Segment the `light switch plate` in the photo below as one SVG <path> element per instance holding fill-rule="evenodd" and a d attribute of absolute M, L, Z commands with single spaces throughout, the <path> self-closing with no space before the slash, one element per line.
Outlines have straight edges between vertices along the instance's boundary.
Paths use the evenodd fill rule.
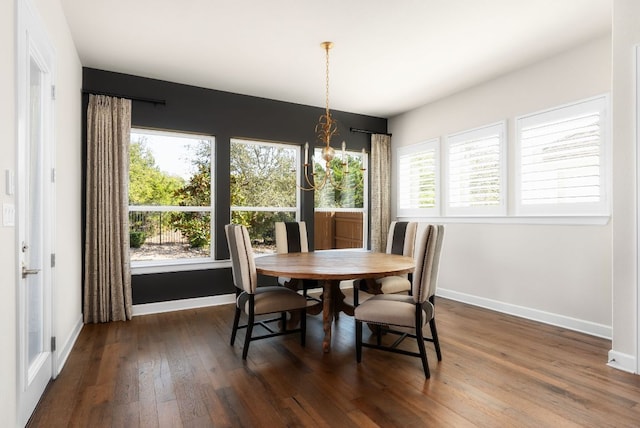
<path fill-rule="evenodd" d="M 5 179 L 6 187 L 5 191 L 7 195 L 12 196 L 15 192 L 15 183 L 14 174 L 12 170 L 5 170 Z"/>
<path fill-rule="evenodd" d="M 4 202 L 2 206 L 3 208 L 3 226 L 8 227 L 14 227 L 15 225 L 15 208 L 14 204 L 5 203 Z"/>

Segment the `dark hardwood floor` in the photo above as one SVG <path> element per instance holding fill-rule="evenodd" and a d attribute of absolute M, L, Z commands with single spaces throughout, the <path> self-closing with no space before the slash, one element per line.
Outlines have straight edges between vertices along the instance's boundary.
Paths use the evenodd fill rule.
<path fill-rule="evenodd" d="M 443 299 L 437 299 L 437 319 L 444 361 L 438 363 L 432 346 L 427 344 L 432 379 L 425 381 L 419 359 L 364 348 L 362 364 L 355 361 L 353 318 L 343 314 L 335 325 L 331 353 L 322 354 L 322 317 L 309 315 L 306 348 L 301 348 L 297 334 L 252 342 L 247 361 L 241 360 L 242 331 L 233 348 L 229 344 L 233 307 L 229 305 L 138 317 L 129 322 L 85 326 L 60 376 L 50 384 L 28 426 L 33 427 L 130 427 L 287 426 L 340 427 L 356 426 L 441 427 L 635 427 L 640 426 L 640 377 L 610 368 L 606 364 L 609 341 Z"/>

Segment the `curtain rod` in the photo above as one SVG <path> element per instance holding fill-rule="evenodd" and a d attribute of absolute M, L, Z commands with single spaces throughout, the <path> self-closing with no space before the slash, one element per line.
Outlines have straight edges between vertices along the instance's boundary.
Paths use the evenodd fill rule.
<path fill-rule="evenodd" d="M 379 132 L 361 129 L 351 127 L 350 130 L 352 132 L 360 133 L 373 134 L 377 134 L 386 135 L 391 137 L 392 135 L 391 133 Z"/>
<path fill-rule="evenodd" d="M 113 97 L 131 99 L 129 100 L 154 104 L 155 105 L 166 105 L 166 100 L 156 99 L 150 98 L 134 97 L 126 95 L 119 94 L 102 91 L 84 90 L 83 88 L 82 93 L 85 94 L 101 95 Z"/>

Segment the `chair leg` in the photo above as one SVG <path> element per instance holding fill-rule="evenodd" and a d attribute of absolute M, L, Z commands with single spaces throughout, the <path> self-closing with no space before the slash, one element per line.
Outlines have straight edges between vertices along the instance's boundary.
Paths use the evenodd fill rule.
<path fill-rule="evenodd" d="M 436 326 L 435 318 L 432 318 L 429 323 L 433 341 L 437 356 L 438 361 L 442 361 L 442 357 L 438 336 Z"/>
<path fill-rule="evenodd" d="M 422 305 L 417 304 L 415 314 L 415 335 L 423 368 L 425 374 L 425 378 L 430 379 L 430 373 L 424 341 L 423 329 L 424 325 L 423 320 Z"/>
<path fill-rule="evenodd" d="M 248 353 L 249 345 L 251 340 L 252 332 L 254 324 L 255 319 L 253 311 L 253 307 L 251 305 L 250 309 L 250 313 L 248 315 L 248 321 L 245 339 L 242 356 L 243 360 L 246 360 Z"/>
<path fill-rule="evenodd" d="M 287 317 L 286 312 L 282 312 L 281 315 L 281 323 L 280 321 L 282 331 L 285 332 L 287 331 Z"/>
<path fill-rule="evenodd" d="M 235 341 L 237 331 L 240 317 L 241 313 L 241 309 L 237 307 L 237 304 L 236 306 L 233 325 L 232 329 L 232 333 L 230 343 L 231 346 L 233 346 Z"/>
<path fill-rule="evenodd" d="M 436 327 L 435 312 L 432 318 L 429 323 L 432 336 L 432 340 L 436 351 L 438 361 L 442 361 L 441 351 L 437 331 Z M 435 295 L 433 295 L 429 298 L 429 302 L 435 307 Z"/>
<path fill-rule="evenodd" d="M 376 340 L 377 346 L 381 346 L 382 340 L 382 330 L 383 330 L 381 325 L 375 325 L 376 329 L 375 328 L 376 334 Z"/>
<path fill-rule="evenodd" d="M 355 321 L 356 345 L 356 358 L 358 363 L 360 363 L 362 358 L 362 322 L 357 320 Z"/>
<path fill-rule="evenodd" d="M 306 343 L 306 308 L 304 308 L 300 311 L 301 315 L 300 325 L 301 333 L 301 346 L 305 347 Z"/>

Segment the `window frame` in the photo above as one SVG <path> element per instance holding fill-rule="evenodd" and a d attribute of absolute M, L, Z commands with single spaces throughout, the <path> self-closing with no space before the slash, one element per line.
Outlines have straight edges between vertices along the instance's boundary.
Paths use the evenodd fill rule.
<path fill-rule="evenodd" d="M 215 195 L 214 191 L 216 174 L 215 167 L 215 150 L 216 138 L 212 135 L 185 132 L 166 129 L 151 129 L 140 127 L 131 127 L 130 134 L 140 134 L 155 135 L 198 140 L 206 140 L 210 142 L 210 191 L 211 197 L 208 205 L 198 206 L 145 205 L 128 205 L 128 212 L 169 212 L 173 211 L 196 212 L 210 212 L 210 234 L 209 257 L 195 258 L 165 259 L 154 261 L 136 261 L 130 260 L 132 274 L 143 274 L 210 269 L 220 263 L 215 260 Z"/>
<path fill-rule="evenodd" d="M 398 217 L 441 217 L 441 208 L 442 204 L 441 199 L 441 185 L 442 181 L 441 176 L 441 146 L 440 138 L 434 138 L 410 145 L 399 147 L 395 150 L 396 156 L 396 168 L 395 181 L 397 192 L 396 200 Z M 401 179 L 402 171 L 400 167 L 401 157 L 406 156 L 415 155 L 428 150 L 434 150 L 434 161 L 435 159 L 434 172 L 435 177 L 434 184 L 434 198 L 435 200 L 434 207 L 428 208 L 402 208 L 401 203 L 402 192 Z"/>
<path fill-rule="evenodd" d="M 295 170 L 291 173 L 295 175 L 296 185 L 295 195 L 296 201 L 295 207 L 267 207 L 243 206 L 229 205 L 229 218 L 232 218 L 234 211 L 244 211 L 267 212 L 291 212 L 295 213 L 295 221 L 301 221 L 302 201 L 300 190 L 301 165 L 302 147 L 293 143 L 277 142 L 252 138 L 233 137 L 229 139 L 230 148 L 232 144 L 240 144 L 266 146 L 270 146 L 294 150 L 295 154 Z"/>
<path fill-rule="evenodd" d="M 516 132 L 515 139 L 514 180 L 514 215 L 518 217 L 525 217 L 529 216 L 542 217 L 609 217 L 611 212 L 611 152 L 610 123 L 610 102 L 608 93 L 532 113 L 515 117 L 515 124 Z M 599 113 L 601 120 L 600 143 L 599 147 L 600 165 L 600 201 L 591 203 L 522 204 L 522 132 L 525 127 L 535 123 L 539 124 L 595 111 Z"/>
<path fill-rule="evenodd" d="M 314 216 L 316 212 L 362 212 L 362 223 L 363 235 L 362 240 L 363 244 L 362 248 L 355 248 L 356 250 L 367 249 L 369 244 L 369 210 L 370 202 L 369 179 L 368 169 L 369 167 L 369 154 L 363 149 L 362 151 L 350 150 L 345 150 L 346 155 L 354 157 L 359 155 L 362 159 L 362 167 L 364 171 L 362 175 L 363 179 L 363 208 L 337 208 L 339 207 L 319 208 L 315 206 L 315 194 L 314 197 Z M 316 156 L 316 151 L 320 152 L 322 148 L 320 147 L 314 147 L 312 152 L 314 159 L 321 159 L 321 156 Z M 311 168 L 313 168 L 313 161 L 311 164 Z"/>
<path fill-rule="evenodd" d="M 443 203 L 445 217 L 466 216 L 478 217 L 487 216 L 505 216 L 507 212 L 508 182 L 507 177 L 507 121 L 503 120 L 498 122 L 459 132 L 447 135 L 444 140 L 443 161 L 443 177 L 442 184 L 444 188 Z M 498 136 L 499 162 L 499 204 L 495 205 L 476 205 L 465 207 L 455 207 L 451 206 L 450 181 L 452 174 L 450 162 L 451 158 L 450 150 L 452 145 L 475 139 L 486 138 L 492 137 L 497 134 Z"/>

